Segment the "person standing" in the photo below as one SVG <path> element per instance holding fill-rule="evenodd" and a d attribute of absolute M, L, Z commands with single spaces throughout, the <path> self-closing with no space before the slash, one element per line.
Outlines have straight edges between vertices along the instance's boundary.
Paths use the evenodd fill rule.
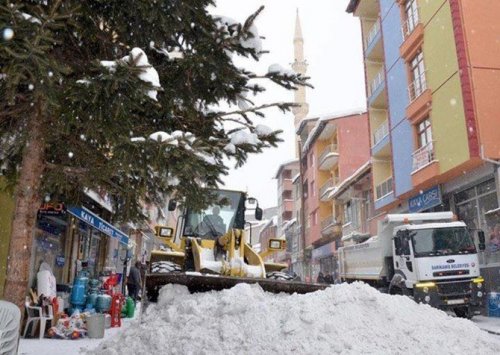
<path fill-rule="evenodd" d="M 139 290 L 141 289 L 142 285 L 142 281 L 140 269 L 141 269 L 141 265 L 140 261 L 136 261 L 135 265 L 131 266 L 127 282 L 128 293 L 131 298 L 136 302 L 138 299 Z"/>

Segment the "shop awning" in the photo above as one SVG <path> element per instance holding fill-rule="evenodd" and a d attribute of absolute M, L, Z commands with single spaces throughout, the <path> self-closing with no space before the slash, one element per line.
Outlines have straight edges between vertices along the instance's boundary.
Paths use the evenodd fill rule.
<path fill-rule="evenodd" d="M 74 216 L 112 238 L 117 239 L 121 243 L 127 245 L 129 240 L 128 236 L 124 233 L 109 223 L 105 221 L 87 209 L 82 207 L 78 207 L 72 206 L 67 209 L 68 212 Z"/>

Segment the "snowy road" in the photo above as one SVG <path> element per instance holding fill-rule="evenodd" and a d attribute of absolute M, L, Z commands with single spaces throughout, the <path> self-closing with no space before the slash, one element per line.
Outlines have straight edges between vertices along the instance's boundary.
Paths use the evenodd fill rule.
<path fill-rule="evenodd" d="M 158 304 L 150 306 L 144 316 L 144 322 L 125 320 L 124 327 L 106 330 L 106 339 L 84 339 L 75 341 L 53 340 L 21 340 L 20 355 L 70 355 L 79 353 L 104 355 L 171 354 L 287 354 L 291 353 L 304 354 L 396 354 L 409 353 L 446 354 L 497 354 L 500 347 L 500 336 L 487 333 L 483 329 L 500 334 L 500 318 L 475 317 L 474 322 L 457 318 L 425 305 L 419 305 L 405 297 L 382 294 L 367 285 L 355 283 L 350 285 L 338 285 L 326 290 L 304 295 L 276 295 L 263 292 L 259 286 L 242 284 L 228 290 L 191 295 L 184 287 L 170 285 L 162 289 Z"/>

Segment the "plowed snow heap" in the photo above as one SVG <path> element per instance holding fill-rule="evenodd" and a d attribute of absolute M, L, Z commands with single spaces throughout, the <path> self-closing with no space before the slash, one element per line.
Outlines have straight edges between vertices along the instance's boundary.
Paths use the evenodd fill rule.
<path fill-rule="evenodd" d="M 303 295 L 272 294 L 263 291 L 258 285 L 240 284 L 230 289 L 217 292 L 190 294 L 185 286 L 167 285 L 161 289 L 158 303 L 148 308 L 143 317 L 143 322 L 129 328 L 122 334 L 101 344 L 98 348 L 88 353 L 105 355 L 140 354 L 226 354 L 230 353 L 247 354 L 325 354 L 335 353 L 358 354 L 395 354 L 414 353 L 437 354 L 497 354 L 500 347 L 500 338 L 482 331 L 469 320 L 453 318 L 443 312 L 426 305 L 417 304 L 407 297 L 382 294 L 363 283 L 335 285 L 325 290 Z"/>

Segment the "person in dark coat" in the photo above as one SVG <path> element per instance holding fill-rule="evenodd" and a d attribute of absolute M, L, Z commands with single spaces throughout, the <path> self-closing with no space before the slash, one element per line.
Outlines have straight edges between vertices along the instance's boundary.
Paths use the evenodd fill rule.
<path fill-rule="evenodd" d="M 322 272 L 319 272 L 317 279 L 317 283 L 325 283 L 325 278 Z"/>
<path fill-rule="evenodd" d="M 334 280 L 332 275 L 330 274 L 328 274 L 324 277 L 325 283 L 329 284 L 333 284 Z"/>
<path fill-rule="evenodd" d="M 136 302 L 138 299 L 139 290 L 142 288 L 142 281 L 140 269 L 141 269 L 141 265 L 140 261 L 138 261 L 133 265 L 131 266 L 127 282 L 128 293 L 131 298 Z"/>

